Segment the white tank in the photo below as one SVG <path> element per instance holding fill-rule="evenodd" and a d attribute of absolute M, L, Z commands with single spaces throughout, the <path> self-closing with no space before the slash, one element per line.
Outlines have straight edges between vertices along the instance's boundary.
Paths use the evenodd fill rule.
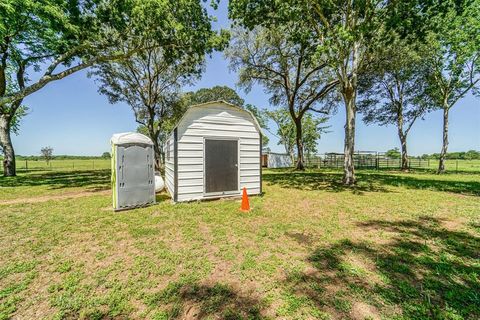
<path fill-rule="evenodd" d="M 163 190 L 165 186 L 163 178 L 159 175 L 155 175 L 155 192 L 159 192 Z"/>

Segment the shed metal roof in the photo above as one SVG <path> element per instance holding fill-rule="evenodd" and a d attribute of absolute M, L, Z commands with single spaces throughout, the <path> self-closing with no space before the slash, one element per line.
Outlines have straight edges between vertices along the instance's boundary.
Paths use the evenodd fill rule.
<path fill-rule="evenodd" d="M 262 133 L 262 130 L 258 121 L 254 115 L 250 111 L 230 103 L 223 100 L 214 100 L 216 101 L 212 101 L 204 103 L 193 105 L 188 108 L 184 114 L 177 123 L 174 128 L 174 129 L 178 127 L 178 126 L 184 119 L 189 112 L 194 108 L 203 108 L 208 107 L 212 105 L 219 104 L 223 104 L 235 109 L 239 111 L 248 113 L 252 118 L 257 129 L 259 133 Z"/>

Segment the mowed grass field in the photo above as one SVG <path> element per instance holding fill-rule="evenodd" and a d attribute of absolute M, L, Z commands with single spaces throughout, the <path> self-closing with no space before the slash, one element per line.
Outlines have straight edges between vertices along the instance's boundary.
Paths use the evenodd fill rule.
<path fill-rule="evenodd" d="M 17 170 L 21 172 L 36 171 L 60 171 L 97 170 L 103 170 L 111 168 L 111 159 L 75 159 L 57 160 L 55 159 L 48 162 L 41 160 L 17 160 L 16 164 L 17 166 Z"/>
<path fill-rule="evenodd" d="M 475 172 L 480 173 L 480 160 L 446 160 L 445 164 L 446 170 L 452 172 L 456 172 L 456 171 L 469 173 L 470 172 Z M 429 162 L 430 168 L 434 170 L 438 169 L 438 160 L 430 160 Z"/>
<path fill-rule="evenodd" d="M 239 200 L 224 200 L 193 203 L 172 204 L 166 194 L 158 195 L 158 204 L 151 207 L 116 213 L 112 212 L 108 170 L 91 171 L 37 172 L 22 174 L 14 178 L 0 178 L 0 319 L 362 319 L 480 319 L 480 174 L 455 174 L 437 175 L 421 172 L 358 171 L 358 186 L 347 189 L 340 184 L 341 171 L 316 170 L 299 173 L 284 170 L 263 172 L 264 195 L 249 198 L 253 208 L 250 213 L 239 212 Z"/>

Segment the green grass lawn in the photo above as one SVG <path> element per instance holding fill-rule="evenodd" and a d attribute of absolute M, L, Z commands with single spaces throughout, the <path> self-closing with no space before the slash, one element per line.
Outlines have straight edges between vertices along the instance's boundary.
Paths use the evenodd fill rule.
<path fill-rule="evenodd" d="M 111 159 L 75 159 L 51 160 L 47 163 L 46 161 L 42 160 L 23 160 L 17 159 L 16 164 L 18 172 L 33 171 L 69 171 L 88 170 L 88 171 L 101 169 L 109 169 L 111 165 Z M 0 168 L 1 171 L 4 168 Z"/>
<path fill-rule="evenodd" d="M 480 160 L 446 160 L 445 165 L 447 171 L 455 172 L 456 171 L 469 173 L 467 172 L 473 172 L 480 173 Z M 438 160 L 430 160 L 429 162 L 430 168 L 434 170 L 438 169 Z"/>
<path fill-rule="evenodd" d="M 346 189 L 339 182 L 342 172 L 319 170 L 296 173 L 282 170 L 263 172 L 264 196 L 251 198 L 252 212 L 240 213 L 238 200 L 226 200 L 173 204 L 164 193 L 158 196 L 159 205 L 114 214 L 111 209 L 111 196 L 100 191 L 109 188 L 109 170 L 90 171 L 44 172 L 22 174 L 15 178 L 0 178 L 0 319 L 118 319 L 137 318 L 160 319 L 474 319 L 480 319 L 480 174 L 456 174 L 436 175 L 420 172 L 404 173 L 381 171 L 358 171 L 358 186 Z M 61 199 L 58 195 L 82 194 L 81 198 Z"/>

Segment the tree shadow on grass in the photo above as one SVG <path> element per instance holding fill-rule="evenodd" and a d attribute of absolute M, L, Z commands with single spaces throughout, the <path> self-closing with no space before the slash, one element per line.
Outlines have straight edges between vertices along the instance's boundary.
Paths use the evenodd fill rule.
<path fill-rule="evenodd" d="M 437 191 L 442 191 L 463 194 L 480 196 L 480 178 L 476 181 L 449 180 L 437 179 L 429 179 L 421 174 L 381 174 L 371 173 L 373 174 L 362 175 L 358 175 L 362 178 L 373 180 L 385 185 L 403 187 L 410 189 L 425 189 Z"/>
<path fill-rule="evenodd" d="M 159 292 L 145 296 L 145 303 L 150 307 L 167 306 L 167 309 L 155 315 L 160 318 L 177 319 L 266 319 L 260 312 L 264 306 L 263 302 L 251 296 L 243 294 L 229 286 L 224 284 L 218 283 L 211 285 L 205 285 L 195 281 L 185 281 L 172 282 L 168 284 L 166 288 Z"/>
<path fill-rule="evenodd" d="M 263 180 L 268 183 L 278 185 L 284 188 L 291 188 L 303 190 L 325 190 L 333 192 L 351 191 L 356 194 L 361 194 L 365 192 L 393 192 L 386 186 L 403 187 L 410 189 L 422 189 L 480 196 L 480 181 L 462 181 L 433 179 L 429 179 L 421 174 L 417 174 L 385 172 L 380 173 L 366 172 L 357 172 L 357 185 L 350 187 L 346 186 L 341 182 L 342 176 L 341 172 L 322 171 L 304 172 L 280 171 L 264 173 Z"/>
<path fill-rule="evenodd" d="M 325 190 L 333 192 L 351 191 L 356 194 L 361 194 L 365 192 L 389 192 L 388 190 L 375 181 L 367 180 L 360 181 L 353 187 L 345 186 L 342 182 L 342 174 L 339 172 L 309 172 L 281 171 L 274 171 L 263 174 L 263 181 L 264 181 L 270 184 L 275 184 L 285 188 L 292 188 L 302 190 Z"/>
<path fill-rule="evenodd" d="M 414 221 L 386 221 L 374 220 L 359 224 L 363 232 L 381 233 L 382 237 L 374 242 L 358 240 L 344 240 L 334 244 L 317 248 L 307 260 L 311 267 L 307 271 L 292 273 L 287 277 L 286 286 L 296 295 L 307 298 L 318 306 L 341 318 L 380 318 L 380 316 L 393 317 L 400 314 L 406 319 L 480 319 L 480 236 L 461 231 L 453 231 L 442 228 L 440 220 L 432 218 L 421 218 Z M 391 237 L 386 242 L 385 234 Z M 355 308 L 360 304 L 364 308 Z"/>
<path fill-rule="evenodd" d="M 52 172 L 34 173 L 29 173 L 7 178 L 3 177 L 0 178 L 0 187 L 7 187 L 36 186 L 48 185 L 52 189 L 56 189 L 76 187 L 85 187 L 90 190 L 95 191 L 104 190 L 110 188 L 110 170 L 81 171 Z"/>

